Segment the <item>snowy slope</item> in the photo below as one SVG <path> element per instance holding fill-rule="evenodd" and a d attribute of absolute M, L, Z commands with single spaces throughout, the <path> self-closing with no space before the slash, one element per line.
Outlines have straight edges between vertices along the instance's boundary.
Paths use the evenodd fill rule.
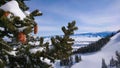
<path fill-rule="evenodd" d="M 109 43 L 104 46 L 106 47 L 103 47 L 101 51 L 87 55 L 81 55 L 82 57 L 82 61 L 73 65 L 72 68 L 101 68 L 102 59 L 103 57 L 108 65 L 109 63 L 109 59 L 110 61 L 111 57 L 115 57 L 115 51 L 120 51 L 120 33 L 117 34 L 111 38 L 112 39 L 108 42 Z"/>
<path fill-rule="evenodd" d="M 100 37 L 94 37 L 82 36 L 71 36 L 71 39 L 72 37 L 75 41 L 74 40 L 74 45 L 72 46 L 73 50 L 73 51 L 78 49 L 79 48 L 86 46 L 91 43 L 95 42 L 100 39 L 102 38 Z"/>

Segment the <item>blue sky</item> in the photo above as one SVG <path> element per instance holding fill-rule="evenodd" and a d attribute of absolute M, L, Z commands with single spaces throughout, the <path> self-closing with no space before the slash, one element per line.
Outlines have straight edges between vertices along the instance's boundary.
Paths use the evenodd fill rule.
<path fill-rule="evenodd" d="M 38 17 L 36 17 L 36 22 L 38 23 L 39 27 L 39 31 L 38 35 L 41 36 L 55 35 L 59 35 L 63 34 L 61 30 L 62 25 L 63 26 L 66 26 L 68 22 L 70 22 L 74 20 L 76 21 L 76 26 L 78 26 L 79 30 L 78 29 L 75 33 L 95 32 L 108 31 L 114 31 L 120 29 L 120 0 L 32 0 L 25 3 L 30 7 L 30 11 L 32 11 L 36 9 L 39 9 L 43 14 L 42 16 Z"/>

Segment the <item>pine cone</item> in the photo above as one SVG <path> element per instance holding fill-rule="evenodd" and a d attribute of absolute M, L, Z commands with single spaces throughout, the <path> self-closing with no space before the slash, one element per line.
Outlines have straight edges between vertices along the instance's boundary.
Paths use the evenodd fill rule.
<path fill-rule="evenodd" d="M 4 15 L 5 16 L 7 17 L 10 13 L 11 12 L 5 12 Z"/>
<path fill-rule="evenodd" d="M 34 34 L 37 34 L 38 32 L 38 25 L 35 25 L 34 28 Z"/>
<path fill-rule="evenodd" d="M 26 35 L 22 32 L 21 31 L 18 35 L 18 40 L 23 43 L 27 42 L 26 41 Z"/>

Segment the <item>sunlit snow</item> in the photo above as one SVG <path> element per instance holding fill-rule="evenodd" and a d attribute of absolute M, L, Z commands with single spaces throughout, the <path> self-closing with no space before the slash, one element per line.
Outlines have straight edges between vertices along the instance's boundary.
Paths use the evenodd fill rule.
<path fill-rule="evenodd" d="M 16 16 L 20 17 L 21 20 L 23 20 L 26 16 L 22 10 L 20 8 L 17 2 L 18 1 L 11 1 L 1 6 L 0 8 L 4 10 L 4 11 L 8 11 L 14 14 L 14 16 Z"/>
<path fill-rule="evenodd" d="M 110 60 L 112 57 L 115 57 L 115 53 L 116 51 L 120 51 L 120 41 L 119 43 L 120 39 L 120 33 L 118 33 L 118 34 L 112 37 L 108 44 L 105 45 L 105 47 L 103 47 L 101 51 L 90 54 L 86 55 L 88 54 L 84 55 L 82 55 L 82 61 L 78 63 L 76 63 L 76 64 L 71 67 L 73 68 L 101 68 L 102 59 L 103 57 L 108 65 Z"/>

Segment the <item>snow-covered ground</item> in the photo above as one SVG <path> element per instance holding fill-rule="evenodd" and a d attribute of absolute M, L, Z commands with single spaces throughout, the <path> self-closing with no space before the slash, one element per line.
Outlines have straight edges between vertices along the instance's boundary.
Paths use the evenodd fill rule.
<path fill-rule="evenodd" d="M 98 36 L 99 37 L 94 37 L 82 36 L 71 36 L 71 39 L 72 37 L 75 41 L 74 42 L 73 48 L 76 48 L 74 47 L 78 48 L 82 46 L 87 45 L 96 41 L 102 38 Z M 44 42 L 49 42 L 50 45 L 51 43 L 50 37 L 46 38 L 44 38 Z"/>
<path fill-rule="evenodd" d="M 72 46 L 73 50 L 76 50 L 81 47 L 87 46 L 87 45 L 96 41 L 102 38 L 98 36 L 98 37 L 93 36 L 95 37 L 83 36 L 71 36 L 71 39 L 72 37 L 75 41 L 74 40 L 74 45 Z M 57 59 L 53 66 L 55 68 L 69 68 L 69 66 L 60 66 L 60 61 L 58 60 Z M 45 41 L 49 41 L 51 39 L 47 38 L 46 37 Z M 73 58 L 73 62 L 75 65 L 75 60 Z M 72 57 L 74 58 L 74 54 Z M 78 68 L 80 67 L 75 67 Z"/>
<path fill-rule="evenodd" d="M 95 42 L 100 39 L 102 38 L 98 36 L 98 37 L 93 36 L 95 37 L 83 36 L 71 36 L 71 39 L 72 37 L 75 41 L 74 40 L 74 45 L 72 46 L 73 50 L 74 51 L 78 49 L 79 48 L 84 47 L 91 43 Z M 44 38 L 44 42 L 49 42 L 50 46 L 51 44 L 51 42 L 50 37 L 46 37 L 48 38 Z"/>
<path fill-rule="evenodd" d="M 97 36 L 99 37 L 94 37 L 82 36 L 70 36 L 76 41 L 95 41 L 100 39 L 102 37 Z"/>
<path fill-rule="evenodd" d="M 77 50 L 77 49 L 88 45 L 89 44 L 94 42 L 102 38 L 98 36 L 99 37 L 94 37 L 82 36 L 71 36 L 71 39 L 72 37 L 75 41 L 74 40 L 74 45 L 72 46 L 73 50 Z"/>
<path fill-rule="evenodd" d="M 108 65 L 110 60 L 112 57 L 115 57 L 115 53 L 116 51 L 120 51 L 120 33 L 119 33 L 117 34 L 111 38 L 111 40 L 105 45 L 106 46 L 102 48 L 101 51 L 90 54 L 87 54 L 81 55 L 82 59 L 82 61 L 73 65 L 71 68 L 101 68 L 102 60 L 103 57 Z"/>

